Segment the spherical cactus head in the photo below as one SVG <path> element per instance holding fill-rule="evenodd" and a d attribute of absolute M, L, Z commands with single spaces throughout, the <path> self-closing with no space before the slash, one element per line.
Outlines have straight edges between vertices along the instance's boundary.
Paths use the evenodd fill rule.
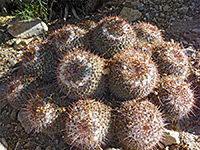
<path fill-rule="evenodd" d="M 42 41 L 34 41 L 26 47 L 25 51 L 22 58 L 22 62 L 21 69 L 22 67 L 22 72 L 24 75 L 40 79 L 46 82 L 50 82 L 54 77 L 54 71 L 55 73 L 54 67 L 55 69 L 55 62 L 56 60 L 53 51 L 51 50 L 49 45 Z"/>
<path fill-rule="evenodd" d="M 109 81 L 111 92 L 117 97 L 121 99 L 139 99 L 144 97 L 148 95 L 154 88 L 159 78 L 159 77 L 155 63 L 149 58 L 149 56 L 141 52 L 134 49 L 130 49 L 118 54 L 117 54 L 112 58 L 110 66 L 110 72 Z"/>
<path fill-rule="evenodd" d="M 93 38 L 94 48 L 98 54 L 105 57 L 105 58 L 109 58 L 113 56 L 116 53 L 120 52 L 125 49 L 126 49 L 134 44 L 135 40 L 135 34 L 132 29 L 131 25 L 125 20 L 124 19 L 117 16 L 113 16 L 115 17 L 106 17 L 99 21 L 99 22 L 97 26 L 94 30 L 94 36 Z"/>
<path fill-rule="evenodd" d="M 64 129 L 64 125 L 63 118 L 64 118 L 66 109 L 63 107 L 59 107 L 58 105 L 54 104 L 51 98 L 46 95 L 47 96 L 41 95 L 36 95 L 31 98 L 32 99 L 27 100 L 28 102 L 25 106 L 21 108 L 19 115 L 20 121 L 25 128 L 26 128 L 27 132 L 29 132 L 33 131 L 37 133 L 54 134 L 60 132 L 61 132 L 62 129 Z"/>
<path fill-rule="evenodd" d="M 6 100 L 7 100 L 9 105 L 16 109 L 19 109 L 24 106 L 23 105 L 27 103 L 27 99 L 31 98 L 30 97 L 30 93 L 34 91 L 38 86 L 38 83 L 35 78 L 23 76 L 14 76 L 8 81 L 4 92 L 4 96 Z"/>
<path fill-rule="evenodd" d="M 87 32 L 87 31 L 75 25 L 69 25 L 71 24 L 62 27 L 62 28 L 55 31 L 49 35 L 48 39 L 48 43 L 51 45 L 58 57 L 62 58 L 63 54 L 65 54 L 69 51 L 72 51 L 74 49 L 84 47 L 86 42 L 84 39 L 84 37 Z"/>
<path fill-rule="evenodd" d="M 183 79 L 172 76 L 163 76 L 161 80 L 161 83 L 158 92 L 158 94 L 153 101 L 156 101 L 160 106 L 165 114 L 168 121 L 176 121 L 181 119 L 185 117 L 188 117 L 189 113 L 191 113 L 193 109 L 195 104 L 195 100 L 193 92 L 190 88 L 190 85 L 186 83 Z"/>
<path fill-rule="evenodd" d="M 139 101 L 131 100 L 129 101 L 123 102 L 120 108 L 118 109 L 116 119 L 116 130 L 117 136 L 122 145 L 124 149 L 129 150 L 136 150 L 134 149 L 143 150 L 147 150 L 152 149 L 156 146 L 160 144 L 159 143 L 163 138 L 164 129 L 165 125 L 164 120 L 162 117 L 162 115 L 156 106 L 147 100 Z"/>
<path fill-rule="evenodd" d="M 89 99 L 83 99 L 85 100 L 80 100 L 73 104 L 71 108 L 69 110 L 68 115 L 66 118 L 66 127 L 64 131 L 65 136 L 64 141 L 72 147 L 76 147 L 77 149 L 86 150 L 92 150 L 96 148 L 101 145 L 105 144 L 107 135 L 109 130 L 110 126 L 111 108 L 97 100 Z"/>
<path fill-rule="evenodd" d="M 68 53 L 68 54 L 64 56 L 62 60 L 61 60 L 57 70 L 57 77 L 59 85 L 60 86 L 62 91 L 66 93 L 70 98 L 75 99 L 83 98 L 88 96 L 101 95 L 102 92 L 99 87 L 103 85 L 102 81 L 104 68 L 104 60 L 102 59 L 98 56 L 86 51 L 76 50 L 76 51 Z"/>
<path fill-rule="evenodd" d="M 173 40 L 170 42 L 164 42 L 156 46 L 153 50 L 153 54 L 152 56 L 154 61 L 157 63 L 159 72 L 163 75 L 163 74 L 179 76 L 185 77 L 188 76 L 189 72 L 189 65 L 188 58 L 184 52 L 183 53 L 183 49 L 177 42 L 176 44 Z"/>
<path fill-rule="evenodd" d="M 133 28 L 136 34 L 136 38 L 138 42 L 142 42 L 147 44 L 151 44 L 163 42 L 162 33 L 157 27 L 149 23 L 141 22 L 137 23 L 133 26 Z"/>

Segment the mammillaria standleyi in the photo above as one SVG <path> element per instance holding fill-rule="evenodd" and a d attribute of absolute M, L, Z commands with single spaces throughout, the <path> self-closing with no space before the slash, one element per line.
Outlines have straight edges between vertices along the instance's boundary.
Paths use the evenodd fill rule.
<path fill-rule="evenodd" d="M 188 84 L 184 81 L 189 73 L 188 57 L 184 54 L 182 47 L 172 41 L 164 41 L 160 30 L 156 27 L 148 23 L 139 23 L 133 26 L 121 17 L 113 16 L 102 18 L 98 23 L 90 22 L 86 22 L 85 28 L 81 25 L 67 25 L 62 28 L 55 31 L 44 41 L 36 41 L 28 46 L 22 59 L 20 72 L 14 75 L 7 83 L 6 90 L 0 98 L 0 101 L 7 101 L 12 106 L 20 110 L 22 126 L 28 126 L 31 130 L 48 134 L 56 132 L 60 132 L 65 135 L 64 141 L 72 147 L 76 147 L 80 149 L 94 149 L 108 142 L 107 135 L 112 136 L 111 129 L 116 128 L 120 142 L 124 149 L 151 149 L 158 145 L 162 137 L 165 126 L 165 120 L 157 107 L 151 101 L 160 106 L 160 109 L 166 113 L 166 119 L 170 120 L 170 115 L 174 116 L 173 121 L 181 119 L 190 113 L 194 105 L 194 95 Z M 118 101 L 119 106 L 115 109 L 116 105 L 108 106 L 106 104 L 111 103 L 113 99 Z M 110 123 L 110 120 L 113 116 L 119 120 L 115 123 Z M 53 91 L 48 94 L 48 90 Z M 164 105 L 159 104 L 163 101 Z M 59 88 L 60 92 L 56 92 Z M 100 96 L 101 100 L 97 100 Z M 72 104 L 69 109 L 69 104 Z"/>

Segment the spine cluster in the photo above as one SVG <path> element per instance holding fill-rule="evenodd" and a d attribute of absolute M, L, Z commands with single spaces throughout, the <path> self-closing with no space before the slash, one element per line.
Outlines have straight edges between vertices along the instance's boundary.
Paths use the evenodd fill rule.
<path fill-rule="evenodd" d="M 98 91 L 99 87 L 103 85 L 102 81 L 104 68 L 105 64 L 103 59 L 86 51 L 76 50 L 78 51 L 70 52 L 64 56 L 62 60 L 61 60 L 57 70 L 57 79 L 61 88 L 62 91 L 68 95 L 66 96 L 68 96 L 73 99 L 77 99 L 91 96 L 95 96 L 95 92 L 101 93 L 103 91 Z"/>
<path fill-rule="evenodd" d="M 130 24 L 125 20 L 119 17 L 106 17 L 99 21 L 97 26 L 93 31 L 93 37 L 94 49 L 95 49 L 97 53 L 106 58 L 110 58 L 115 54 L 120 52 L 130 47 L 134 44 L 135 40 L 135 33 L 132 28 Z"/>
<path fill-rule="evenodd" d="M 110 126 L 111 114 L 111 108 L 108 106 L 97 100 L 91 99 L 82 99 L 80 100 L 79 100 L 71 106 L 70 110 L 66 118 L 66 122 L 64 134 L 65 134 L 65 142 L 66 142 L 73 147 L 75 146 L 76 147 L 81 150 L 92 150 L 105 143 L 106 141 L 106 137 L 107 137 Z"/>
<path fill-rule="evenodd" d="M 77 25 L 67 25 L 51 33 L 45 42 L 37 41 L 31 44 L 27 47 L 21 62 L 21 69 L 17 76 L 8 81 L 4 94 L 4 98 L 12 106 L 20 110 L 20 116 L 22 124 L 27 126 L 31 131 L 49 134 L 60 132 L 64 133 L 64 141 L 73 148 L 84 150 L 91 150 L 100 148 L 103 145 L 113 136 L 117 137 L 120 144 L 126 150 L 139 149 L 146 150 L 155 148 L 163 138 L 163 133 L 166 125 L 165 121 L 177 121 L 189 115 L 195 105 L 195 100 L 193 92 L 190 88 L 190 84 L 186 82 L 188 76 L 190 72 L 188 59 L 180 45 L 172 41 L 164 41 L 161 31 L 157 27 L 147 23 L 139 23 L 132 25 L 122 18 L 117 16 L 102 18 L 98 23 L 90 21 Z M 102 102 L 108 102 L 114 99 L 120 105 L 113 105 L 113 109 Z M 158 105 L 165 115 L 165 119 L 159 110 Z M 114 129 L 114 136 L 111 131 Z M 100 97 L 104 99 L 99 100 Z"/>
<path fill-rule="evenodd" d="M 154 88 L 155 87 L 158 80 L 159 76 L 155 63 L 145 54 L 138 50 L 134 49 L 130 49 L 123 52 L 115 55 L 112 59 L 110 66 L 110 74 L 109 81 L 111 91 L 118 97 L 122 99 L 140 99 L 148 95 Z"/>
<path fill-rule="evenodd" d="M 121 107 L 117 109 L 117 114 L 115 122 L 116 130 L 116 137 L 118 137 L 120 142 L 122 143 L 124 149 L 129 150 L 133 150 L 137 149 L 146 150 L 153 149 L 163 138 L 165 126 L 164 120 L 161 113 L 155 105 L 148 101 L 148 100 L 144 99 L 144 100 L 139 102 L 134 100 L 127 101 L 122 103 Z"/>

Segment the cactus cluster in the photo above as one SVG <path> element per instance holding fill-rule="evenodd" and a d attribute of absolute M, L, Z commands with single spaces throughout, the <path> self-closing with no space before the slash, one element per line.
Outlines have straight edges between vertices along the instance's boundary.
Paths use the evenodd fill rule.
<path fill-rule="evenodd" d="M 46 41 L 37 41 L 28 46 L 21 62 L 21 68 L 17 75 L 8 82 L 4 97 L 10 105 L 20 110 L 20 121 L 35 132 L 40 132 L 48 134 L 53 134 L 58 132 L 64 134 L 64 141 L 72 147 L 83 150 L 90 150 L 97 149 L 108 142 L 111 138 L 119 141 L 120 145 L 125 149 L 142 149 L 147 150 L 156 147 L 162 139 L 166 124 L 172 119 L 177 121 L 189 115 L 195 105 L 195 100 L 193 92 L 190 88 L 190 84 L 186 82 L 189 71 L 189 66 L 188 59 L 180 45 L 172 41 L 165 41 L 160 30 L 149 23 L 138 23 L 132 25 L 122 18 L 117 16 L 111 17 L 102 18 L 98 23 L 88 21 L 78 25 L 67 25 L 62 28 L 57 30 L 50 34 Z M 113 99 L 118 102 L 114 105 L 110 104 Z"/>

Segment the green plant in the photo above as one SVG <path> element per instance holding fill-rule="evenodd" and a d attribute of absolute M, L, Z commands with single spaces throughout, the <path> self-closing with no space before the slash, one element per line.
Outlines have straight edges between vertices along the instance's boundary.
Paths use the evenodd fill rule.
<path fill-rule="evenodd" d="M 48 13 L 48 4 L 47 6 L 48 0 L 32 0 L 30 1 L 24 1 L 26 2 L 22 1 L 18 2 L 19 4 L 17 5 L 21 5 L 21 8 L 18 9 L 20 10 L 16 10 L 15 15 L 16 17 L 20 17 L 22 19 L 26 19 L 30 21 L 33 18 L 38 17 L 45 21 L 49 20 L 48 19 L 47 17 Z"/>

